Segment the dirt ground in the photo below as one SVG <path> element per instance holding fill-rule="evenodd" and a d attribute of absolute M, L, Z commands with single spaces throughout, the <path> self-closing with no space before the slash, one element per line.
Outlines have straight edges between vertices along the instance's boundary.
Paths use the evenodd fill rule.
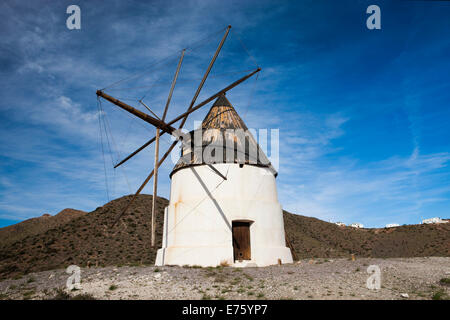
<path fill-rule="evenodd" d="M 216 268 L 182 267 L 129 266 L 96 268 L 81 268 L 81 289 L 69 291 L 65 286 L 69 276 L 64 269 L 33 273 L 0 282 L 0 298 L 7 299 L 165 299 L 298 299 L 448 299 L 450 294 L 450 257 L 426 257 L 424 258 L 403 258 L 381 259 L 376 258 L 346 259 L 332 259 L 302 260 L 298 263 L 260 268 L 242 268 L 220 267 Z M 369 290 L 365 284 L 369 276 L 367 269 L 371 265 L 378 265 L 381 271 L 381 288 L 377 290 Z"/>

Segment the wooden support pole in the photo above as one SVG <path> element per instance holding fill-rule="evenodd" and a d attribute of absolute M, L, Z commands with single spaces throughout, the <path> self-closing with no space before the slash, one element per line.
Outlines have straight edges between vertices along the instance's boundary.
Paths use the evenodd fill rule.
<path fill-rule="evenodd" d="M 154 165 L 153 194 L 152 202 L 151 223 L 151 247 L 155 247 L 155 212 L 156 208 L 157 186 L 158 171 L 159 149 L 159 133 L 160 131 L 158 127 L 156 130 L 155 152 Z"/>
<path fill-rule="evenodd" d="M 155 152 L 154 167 L 153 192 L 152 204 L 151 221 L 151 246 L 155 247 L 156 243 L 155 238 L 155 230 L 156 226 L 155 225 L 156 215 L 155 210 L 156 212 L 157 188 L 158 171 L 159 151 L 159 141 L 160 129 L 157 127 L 156 132 Z M 173 92 L 178 76 L 185 53 L 185 49 L 181 52 L 181 56 L 177 66 L 177 69 L 172 82 L 168 97 L 163 114 L 162 119 L 160 119 L 164 122 L 173 93 Z"/>

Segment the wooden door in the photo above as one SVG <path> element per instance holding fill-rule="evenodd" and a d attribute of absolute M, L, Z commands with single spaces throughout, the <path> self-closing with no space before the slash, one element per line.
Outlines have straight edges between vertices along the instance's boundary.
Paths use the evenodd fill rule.
<path fill-rule="evenodd" d="M 234 255 L 234 261 L 241 260 L 251 260 L 250 236 L 250 222 L 233 221 L 232 224 L 233 247 Z"/>

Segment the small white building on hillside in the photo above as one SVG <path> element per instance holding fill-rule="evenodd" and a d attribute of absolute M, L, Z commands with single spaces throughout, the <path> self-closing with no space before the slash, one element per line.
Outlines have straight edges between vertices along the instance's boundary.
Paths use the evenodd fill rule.
<path fill-rule="evenodd" d="M 335 222 L 336 225 L 341 226 L 346 226 L 345 223 L 341 222 Z"/>
<path fill-rule="evenodd" d="M 394 223 L 390 223 L 392 224 L 386 224 L 385 228 L 386 227 L 387 228 L 391 228 L 400 226 L 401 225 Z"/>
<path fill-rule="evenodd" d="M 433 224 L 446 223 L 449 221 L 445 220 L 442 220 L 442 219 L 438 217 L 433 217 L 435 218 L 431 218 L 422 220 L 422 224 Z"/>
<path fill-rule="evenodd" d="M 359 223 L 353 223 L 349 225 L 350 227 L 357 228 L 364 228 L 363 224 Z"/>

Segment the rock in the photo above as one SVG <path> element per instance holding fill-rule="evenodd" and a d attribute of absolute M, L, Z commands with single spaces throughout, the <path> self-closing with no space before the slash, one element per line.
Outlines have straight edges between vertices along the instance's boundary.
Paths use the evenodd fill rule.
<path fill-rule="evenodd" d="M 48 278 L 48 279 L 52 279 L 54 276 L 54 274 L 50 274 Z"/>
<path fill-rule="evenodd" d="M 155 280 L 156 279 L 160 279 L 162 275 L 159 273 L 158 273 L 154 275 Z"/>
<path fill-rule="evenodd" d="M 403 293 L 399 295 L 403 298 L 409 298 L 409 295 L 407 293 Z"/>

